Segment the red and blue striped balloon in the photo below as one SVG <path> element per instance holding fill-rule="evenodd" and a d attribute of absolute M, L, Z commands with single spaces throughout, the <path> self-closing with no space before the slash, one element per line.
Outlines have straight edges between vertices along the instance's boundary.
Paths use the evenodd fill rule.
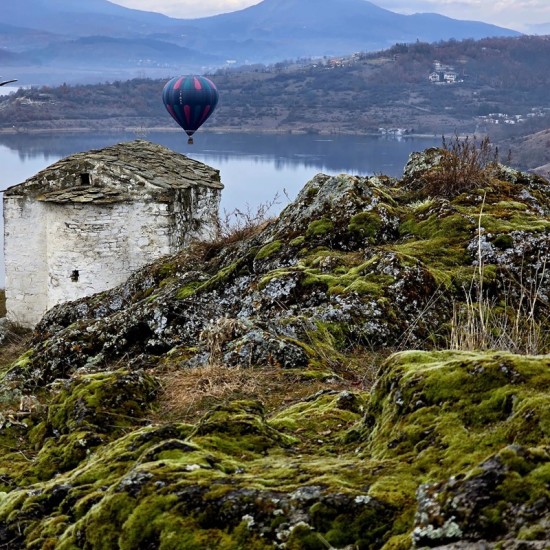
<path fill-rule="evenodd" d="M 189 143 L 192 143 L 192 135 L 211 115 L 216 107 L 219 97 L 217 89 L 213 82 L 207 77 L 193 75 L 176 77 L 167 82 L 164 87 L 162 97 L 166 108 L 175 121 L 183 128 L 189 137 Z"/>

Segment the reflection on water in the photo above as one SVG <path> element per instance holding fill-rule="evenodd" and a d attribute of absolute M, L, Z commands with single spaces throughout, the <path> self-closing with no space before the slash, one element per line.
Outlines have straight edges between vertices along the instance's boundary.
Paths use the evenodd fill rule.
<path fill-rule="evenodd" d="M 333 174 L 344 172 L 362 175 L 381 173 L 396 177 L 400 175 L 410 152 L 439 144 L 439 138 L 427 139 L 408 138 L 400 140 L 376 137 L 350 136 L 319 137 L 314 135 L 228 134 L 202 132 L 196 135 L 194 146 L 187 145 L 187 139 L 183 132 L 151 132 L 145 138 L 163 145 L 219 169 L 226 188 L 223 194 L 223 206 L 227 209 L 238 207 L 245 201 L 251 203 L 270 200 L 276 193 L 285 189 L 290 196 L 294 196 L 309 179 L 318 172 Z M 0 160 L 3 169 L 0 174 L 0 189 L 17 184 L 61 158 L 77 152 L 100 148 L 122 141 L 136 139 L 135 134 L 54 133 L 50 134 L 18 134 L 0 135 Z"/>
<path fill-rule="evenodd" d="M 179 132 L 149 132 L 144 139 L 163 145 L 219 169 L 225 188 L 222 195 L 222 209 L 227 211 L 249 207 L 253 212 L 258 205 L 271 202 L 276 195 L 279 199 L 273 213 L 283 208 L 289 199 L 293 199 L 306 182 L 319 172 L 330 174 L 345 173 L 360 175 L 385 174 L 399 178 L 410 152 L 441 144 L 440 138 L 421 139 L 415 138 L 394 139 L 381 137 L 296 135 L 280 134 L 230 134 L 199 132 L 195 137 L 195 145 L 187 146 L 187 135 Z M 136 139 L 136 133 L 108 133 L 100 134 L 85 132 L 76 134 L 61 133 L 45 134 L 0 134 L 0 190 L 20 183 L 61 158 L 77 152 L 101 148 L 118 142 Z M 0 286 L 3 286 L 3 256 L 0 260 Z"/>
<path fill-rule="evenodd" d="M 225 134 L 204 132 L 197 134 L 194 145 L 188 146 L 183 132 L 150 132 L 145 138 L 192 157 L 201 156 L 214 166 L 218 163 L 225 163 L 237 157 L 245 157 L 252 163 L 268 162 L 273 164 L 275 170 L 281 170 L 287 167 L 299 165 L 303 167 L 332 172 L 349 172 L 364 174 L 386 171 L 388 175 L 399 176 L 411 150 L 420 150 L 440 142 L 440 138 L 421 139 L 415 138 L 396 139 L 366 136 L 336 136 L 329 139 L 310 135 L 266 134 Z M 76 152 L 99 148 L 118 142 L 135 139 L 136 135 L 132 133 L 95 134 L 91 133 L 68 134 L 56 133 L 52 134 L 0 134 L 0 145 L 16 152 L 22 162 L 39 157 L 48 163 Z"/>

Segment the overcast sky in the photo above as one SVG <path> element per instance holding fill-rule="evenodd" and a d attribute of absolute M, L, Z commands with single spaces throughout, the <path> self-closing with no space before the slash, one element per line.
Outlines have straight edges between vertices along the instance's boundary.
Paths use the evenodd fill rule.
<path fill-rule="evenodd" d="M 373 0 L 378 6 L 401 13 L 434 12 L 460 19 L 476 20 L 491 23 L 525 32 L 533 24 L 550 23 L 550 0 Z M 161 12 L 174 17 L 185 18 L 201 17 L 214 14 L 233 11 L 259 3 L 259 0 L 110 0 L 114 3 L 133 8 Z"/>

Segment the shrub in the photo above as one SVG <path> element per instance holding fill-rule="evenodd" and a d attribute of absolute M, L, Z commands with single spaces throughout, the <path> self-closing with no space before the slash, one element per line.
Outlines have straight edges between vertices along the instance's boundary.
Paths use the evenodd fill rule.
<path fill-rule="evenodd" d="M 479 143 L 476 138 L 467 137 L 463 139 L 456 135 L 449 143 L 444 136 L 439 163 L 422 175 L 425 183 L 423 190 L 428 196 L 438 196 L 451 197 L 471 189 L 486 187 L 494 176 L 499 164 L 499 153 L 498 148 L 493 148 L 488 137 L 483 138 Z"/>

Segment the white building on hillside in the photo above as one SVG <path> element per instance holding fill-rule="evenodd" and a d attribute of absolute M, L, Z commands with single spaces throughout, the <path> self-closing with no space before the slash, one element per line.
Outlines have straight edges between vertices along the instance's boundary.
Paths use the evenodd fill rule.
<path fill-rule="evenodd" d="M 218 171 L 159 145 L 139 140 L 70 156 L 54 164 L 22 183 L 6 190 L 4 194 L 6 295 L 7 318 L 25 327 L 33 327 L 48 309 L 59 303 L 76 299 L 111 288 L 125 281 L 132 272 L 162 256 L 178 251 L 192 239 L 210 236 L 217 230 L 219 205 L 222 187 Z"/>

